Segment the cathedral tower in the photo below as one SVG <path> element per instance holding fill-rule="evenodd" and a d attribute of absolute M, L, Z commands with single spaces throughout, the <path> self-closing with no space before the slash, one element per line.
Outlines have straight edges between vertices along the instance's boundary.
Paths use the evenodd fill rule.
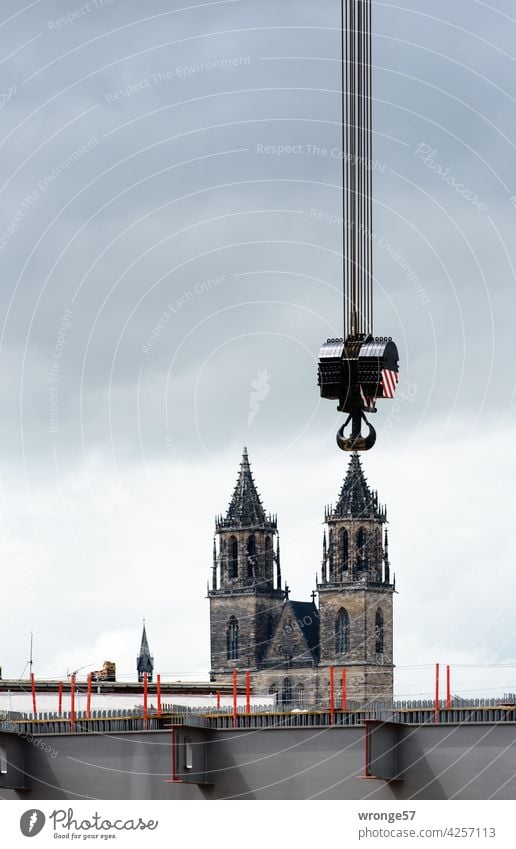
<path fill-rule="evenodd" d="M 259 665 L 275 630 L 285 597 L 282 586 L 279 543 L 276 517 L 266 514 L 254 482 L 247 452 L 245 448 L 236 485 L 226 516 L 219 516 L 216 521 L 211 588 L 208 593 L 210 604 L 211 658 L 211 680 L 226 680 L 234 669 L 255 671 Z"/>
<path fill-rule="evenodd" d="M 329 532 L 324 534 L 321 582 L 318 584 L 320 628 L 320 690 L 325 691 L 324 667 L 346 668 L 349 698 L 360 702 L 391 701 L 393 692 L 393 660 L 392 633 L 394 584 L 391 584 L 387 533 L 384 529 L 386 510 L 379 505 L 377 493 L 370 490 L 363 472 L 358 454 L 353 453 L 337 505 L 326 509 L 325 520 Z"/>

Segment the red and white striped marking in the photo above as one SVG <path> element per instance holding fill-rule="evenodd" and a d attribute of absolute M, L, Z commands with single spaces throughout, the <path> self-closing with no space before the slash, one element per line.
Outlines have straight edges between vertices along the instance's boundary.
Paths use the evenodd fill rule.
<path fill-rule="evenodd" d="M 395 371 L 384 369 L 383 368 L 381 381 L 383 393 L 383 397 L 391 399 L 394 398 L 398 382 L 398 373 Z"/>
<path fill-rule="evenodd" d="M 360 392 L 361 398 L 365 408 L 372 410 L 375 408 L 376 397 L 365 396 L 362 385 L 360 385 Z"/>

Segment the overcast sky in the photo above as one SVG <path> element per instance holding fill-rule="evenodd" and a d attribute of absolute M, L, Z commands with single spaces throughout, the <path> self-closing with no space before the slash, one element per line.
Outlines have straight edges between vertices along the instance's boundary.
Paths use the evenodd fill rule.
<path fill-rule="evenodd" d="M 201 3 L 119 0 L 2 2 L 0 174 L 1 349 L 0 660 L 4 677 L 19 677 L 28 659 L 30 629 L 35 635 L 35 673 L 45 678 L 115 660 L 122 676 L 133 676 L 144 616 L 158 672 L 175 677 L 205 677 L 209 668 L 208 605 L 205 596 L 210 567 L 214 515 L 227 507 L 245 444 L 267 509 L 279 513 L 284 573 L 295 598 L 308 598 L 320 563 L 324 504 L 335 500 L 347 466 L 333 439 L 340 420 L 332 402 L 319 401 L 316 379 L 317 348 L 328 336 L 341 335 L 341 257 L 339 133 L 339 3 L 281 0 L 226 0 Z M 433 661 L 455 664 L 454 685 L 459 693 L 516 691 L 514 491 L 514 342 L 516 17 L 510 0 L 411 1 L 410 7 L 374 1 L 374 178 L 375 332 L 397 340 L 402 363 L 398 402 L 379 404 L 377 447 L 364 460 L 365 473 L 388 507 L 393 567 L 397 577 L 395 639 L 398 695 L 430 694 Z"/>

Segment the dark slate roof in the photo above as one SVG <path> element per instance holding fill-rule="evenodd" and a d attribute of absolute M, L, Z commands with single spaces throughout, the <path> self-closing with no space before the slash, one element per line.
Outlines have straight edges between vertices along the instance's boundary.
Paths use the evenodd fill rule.
<path fill-rule="evenodd" d="M 147 671 L 149 667 L 151 667 L 153 663 L 153 658 L 151 657 L 145 625 L 144 623 L 143 630 L 140 651 L 137 659 L 138 671 Z"/>
<path fill-rule="evenodd" d="M 295 618 L 299 624 L 308 646 L 315 658 L 319 651 L 319 614 L 316 606 L 314 602 L 308 602 L 290 601 Z"/>
<path fill-rule="evenodd" d="M 254 481 L 248 455 L 247 448 L 244 448 L 239 474 L 235 488 L 225 520 L 219 520 L 219 524 L 232 527 L 256 527 L 275 524 L 274 520 L 266 514 Z"/>
<path fill-rule="evenodd" d="M 379 506 L 377 493 L 370 489 L 363 471 L 358 453 L 354 453 L 351 457 L 347 472 L 336 507 L 331 515 L 338 517 L 365 517 L 372 516 L 381 518 L 385 516 L 385 511 Z"/>

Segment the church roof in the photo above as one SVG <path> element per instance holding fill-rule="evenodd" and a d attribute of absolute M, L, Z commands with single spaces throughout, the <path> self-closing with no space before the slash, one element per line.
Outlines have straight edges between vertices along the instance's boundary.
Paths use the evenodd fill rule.
<path fill-rule="evenodd" d="M 296 667 L 311 666 L 319 660 L 319 615 L 315 603 L 295 601 L 288 599 L 283 606 L 272 637 L 268 644 L 263 661 L 268 668 L 274 667 L 281 668 L 293 663 Z"/>
<path fill-rule="evenodd" d="M 225 519 L 219 518 L 217 526 L 232 527 L 249 527 L 276 526 L 276 520 L 267 515 L 263 506 L 253 478 L 247 448 L 244 448 L 242 460 L 240 466 L 240 470 L 235 488 Z"/>
<path fill-rule="evenodd" d="M 290 601 L 296 619 L 299 623 L 303 623 L 302 628 L 303 635 L 310 650 L 316 659 L 319 652 L 319 617 L 317 608 L 314 602 L 310 602 Z"/>
<path fill-rule="evenodd" d="M 371 490 L 364 474 L 358 453 L 352 453 L 346 476 L 343 483 L 338 502 L 334 510 L 327 512 L 327 517 L 342 518 L 346 517 L 361 518 L 370 517 L 385 518 L 385 510 L 379 505 L 376 491 Z"/>

